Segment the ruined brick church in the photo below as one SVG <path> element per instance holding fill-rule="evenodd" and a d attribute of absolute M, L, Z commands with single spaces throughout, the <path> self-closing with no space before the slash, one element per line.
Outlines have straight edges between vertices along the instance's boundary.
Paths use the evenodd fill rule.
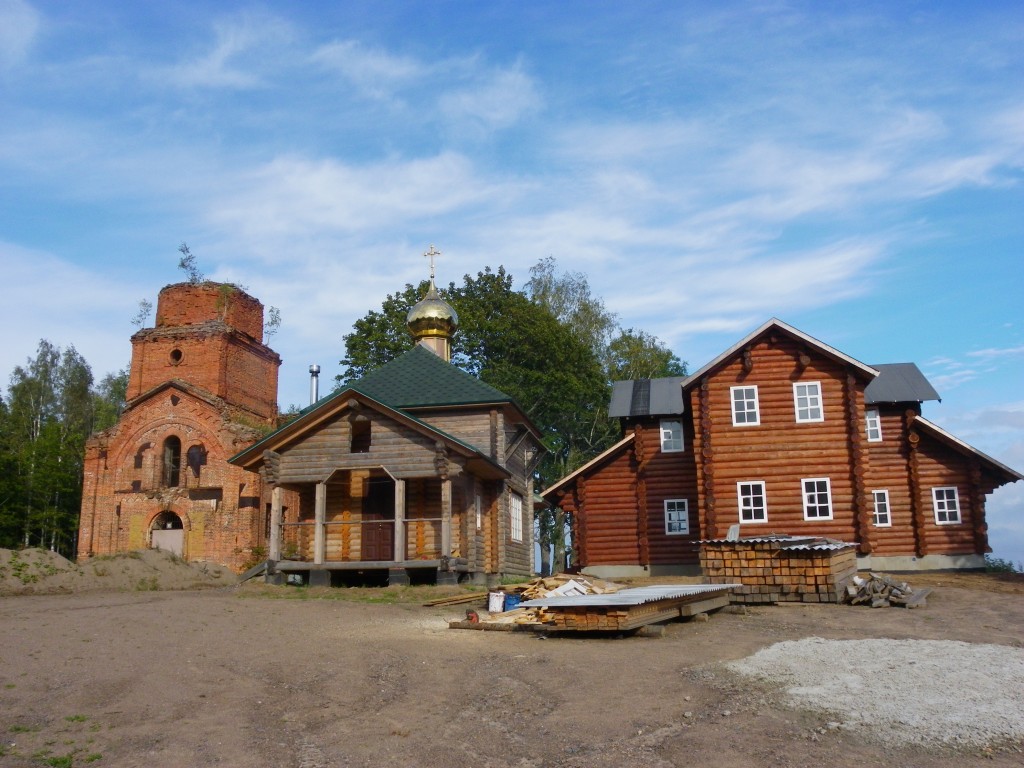
<path fill-rule="evenodd" d="M 228 463 L 226 459 L 278 425 L 277 384 L 281 358 L 263 342 L 263 304 L 233 285 L 213 283 L 167 285 L 159 294 L 155 325 L 133 335 L 126 409 L 116 426 L 91 437 L 86 446 L 83 497 L 78 547 L 78 558 L 157 547 L 194 561 L 220 562 L 238 570 L 259 556 L 266 539 L 260 477 Z"/>

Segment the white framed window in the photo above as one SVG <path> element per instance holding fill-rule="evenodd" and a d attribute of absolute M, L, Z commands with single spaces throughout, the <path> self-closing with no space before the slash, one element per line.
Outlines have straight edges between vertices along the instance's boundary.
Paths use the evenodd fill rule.
<path fill-rule="evenodd" d="M 683 443 L 682 424 L 681 420 L 663 420 L 660 422 L 661 436 L 661 450 L 664 452 L 678 452 L 684 449 Z"/>
<path fill-rule="evenodd" d="M 821 387 L 820 382 L 795 382 L 793 386 L 796 419 L 797 423 L 814 422 L 820 422 L 824 420 L 821 396 Z"/>
<path fill-rule="evenodd" d="M 510 536 L 512 541 L 517 542 L 523 542 L 523 499 L 519 494 L 509 491 Z"/>
<path fill-rule="evenodd" d="M 764 481 L 742 481 L 737 483 L 737 491 L 739 510 L 739 522 L 744 523 L 758 523 L 767 521 L 767 514 L 765 485 Z"/>
<path fill-rule="evenodd" d="M 482 498 L 479 491 L 474 494 L 474 502 L 476 526 L 476 530 L 481 530 L 483 526 L 483 507 Z"/>
<path fill-rule="evenodd" d="M 689 534 L 688 500 L 684 499 L 666 499 L 664 503 L 665 527 L 665 533 L 669 535 L 685 534 Z"/>
<path fill-rule="evenodd" d="M 872 490 L 873 502 L 873 525 L 877 527 L 892 527 L 889 500 L 888 490 Z"/>
<path fill-rule="evenodd" d="M 878 442 L 882 441 L 881 423 L 878 409 L 870 409 L 865 412 L 866 428 L 866 435 L 868 442 Z"/>
<path fill-rule="evenodd" d="M 733 426 L 740 426 L 759 425 L 758 386 L 736 386 L 730 388 L 732 409 Z"/>
<path fill-rule="evenodd" d="M 802 479 L 804 520 L 831 520 L 833 516 L 831 502 L 830 478 Z"/>
<path fill-rule="evenodd" d="M 942 525 L 947 524 L 956 524 L 961 522 L 958 494 L 958 489 L 954 487 L 938 487 L 932 489 L 933 506 L 936 524 Z"/>

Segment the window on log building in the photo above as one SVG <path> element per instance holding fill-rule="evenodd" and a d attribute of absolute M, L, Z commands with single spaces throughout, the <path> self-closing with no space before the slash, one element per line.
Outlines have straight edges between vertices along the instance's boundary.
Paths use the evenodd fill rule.
<path fill-rule="evenodd" d="M 809 422 L 820 422 L 824 420 L 823 414 L 820 382 L 799 382 L 793 384 L 794 398 L 794 403 L 796 414 L 796 421 L 800 423 Z"/>
<path fill-rule="evenodd" d="M 938 487 L 932 489 L 933 506 L 936 524 L 942 525 L 960 523 L 960 513 L 957 487 Z"/>
<path fill-rule="evenodd" d="M 758 386 L 737 386 L 731 388 L 732 415 L 733 425 L 738 426 L 759 425 Z"/>
<path fill-rule="evenodd" d="M 371 422 L 363 416 L 351 423 L 350 453 L 364 453 L 369 452 L 371 444 Z"/>
<path fill-rule="evenodd" d="M 815 520 L 832 519 L 831 492 L 829 478 L 802 479 L 804 516 L 804 520 Z"/>
<path fill-rule="evenodd" d="M 663 420 L 660 422 L 661 436 L 661 450 L 664 452 L 678 452 L 684 450 L 682 428 L 682 422 L 678 420 Z"/>
<path fill-rule="evenodd" d="M 668 499 L 664 501 L 665 527 L 665 533 L 669 535 L 684 534 L 689 534 L 688 501 L 685 499 Z"/>
<path fill-rule="evenodd" d="M 865 416 L 866 424 L 866 437 L 869 442 L 878 442 L 882 441 L 881 425 L 879 411 L 875 409 L 866 410 Z"/>
<path fill-rule="evenodd" d="M 872 492 L 874 509 L 873 516 L 873 524 L 878 527 L 891 527 L 891 521 L 888 490 L 876 490 Z"/>
<path fill-rule="evenodd" d="M 748 481 L 737 483 L 737 489 L 740 523 L 746 523 L 767 522 L 767 514 L 765 486 L 764 481 Z"/>
<path fill-rule="evenodd" d="M 523 542 L 523 499 L 519 494 L 509 491 L 510 536 L 513 542 Z"/>

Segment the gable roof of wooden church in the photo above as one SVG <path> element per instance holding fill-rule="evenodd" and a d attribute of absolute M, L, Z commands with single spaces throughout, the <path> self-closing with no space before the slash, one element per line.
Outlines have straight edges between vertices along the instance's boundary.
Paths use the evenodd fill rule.
<path fill-rule="evenodd" d="M 511 397 L 451 364 L 421 345 L 416 345 L 410 350 L 348 385 L 381 402 L 395 408 L 407 409 L 461 405 L 510 404 L 515 402 Z"/>

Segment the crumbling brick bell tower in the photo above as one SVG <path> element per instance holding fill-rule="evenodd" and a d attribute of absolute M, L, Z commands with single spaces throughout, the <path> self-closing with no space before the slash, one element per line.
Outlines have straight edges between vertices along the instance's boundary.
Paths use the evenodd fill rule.
<path fill-rule="evenodd" d="M 78 548 L 79 558 L 151 547 L 172 551 L 190 561 L 213 561 L 239 570 L 265 544 L 266 526 L 260 476 L 230 465 L 225 460 L 276 426 L 279 356 L 263 343 L 263 304 L 234 285 L 207 282 L 169 285 L 160 292 L 155 327 L 140 330 L 132 338 L 132 354 L 125 412 L 115 426 L 90 438 L 86 448 L 83 499 Z"/>

